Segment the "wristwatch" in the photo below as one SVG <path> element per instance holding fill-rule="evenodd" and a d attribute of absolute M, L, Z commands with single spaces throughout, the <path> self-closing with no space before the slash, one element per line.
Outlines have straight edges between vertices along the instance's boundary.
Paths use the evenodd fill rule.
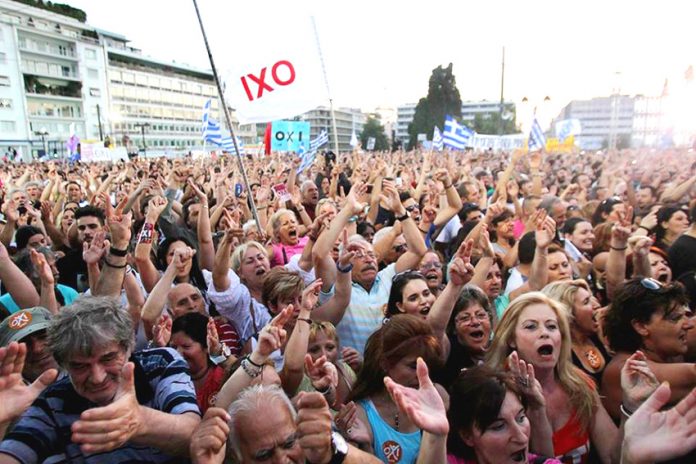
<path fill-rule="evenodd" d="M 332 457 L 328 464 L 342 464 L 344 461 L 348 453 L 348 445 L 346 441 L 339 432 L 331 432 L 332 450 Z"/>
<path fill-rule="evenodd" d="M 210 360 L 216 365 L 218 365 L 226 361 L 231 355 L 231 351 L 229 347 L 224 343 L 222 343 L 222 350 L 221 354 L 217 355 L 218 356 L 209 355 Z"/>

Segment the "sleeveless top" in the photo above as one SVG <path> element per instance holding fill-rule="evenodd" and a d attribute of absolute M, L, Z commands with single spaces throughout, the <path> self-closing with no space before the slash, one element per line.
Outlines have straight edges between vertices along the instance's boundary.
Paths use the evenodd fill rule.
<path fill-rule="evenodd" d="M 271 267 L 283 266 L 289 263 L 291 257 L 297 254 L 301 254 L 307 243 L 309 238 L 306 236 L 299 239 L 297 245 L 283 245 L 280 243 L 272 243 L 273 256 L 270 262 Z"/>
<path fill-rule="evenodd" d="M 372 401 L 367 399 L 358 401 L 365 411 L 372 431 L 373 439 L 372 445 L 376 457 L 386 464 L 415 464 L 418 456 L 421 438 L 421 431 L 419 430 L 408 434 L 397 431 L 384 421 L 379 414 Z"/>
<path fill-rule="evenodd" d="M 564 464 L 587 464 L 590 448 L 590 439 L 588 430 L 583 427 L 574 411 L 565 425 L 553 433 L 552 439 L 556 458 Z"/>

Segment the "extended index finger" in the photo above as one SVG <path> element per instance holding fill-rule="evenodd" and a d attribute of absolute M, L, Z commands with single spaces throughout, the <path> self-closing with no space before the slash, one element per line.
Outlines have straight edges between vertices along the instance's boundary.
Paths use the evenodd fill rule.
<path fill-rule="evenodd" d="M 126 205 L 128 201 L 128 197 L 124 196 L 121 201 L 117 206 L 114 211 L 115 216 L 121 216 Z M 110 203 L 111 202 L 107 203 L 110 204 Z"/>

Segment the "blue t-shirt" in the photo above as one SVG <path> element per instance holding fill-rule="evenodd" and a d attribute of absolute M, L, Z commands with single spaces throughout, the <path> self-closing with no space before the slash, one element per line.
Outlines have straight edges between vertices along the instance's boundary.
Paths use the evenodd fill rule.
<path fill-rule="evenodd" d="M 58 462 L 101 463 L 171 463 L 188 462 L 188 458 L 177 458 L 166 454 L 158 449 L 129 442 L 123 446 L 110 452 L 84 455 L 79 445 L 71 441 L 71 425 L 79 419 L 82 412 L 98 406 L 79 395 L 72 385 L 70 378 L 66 376 L 49 386 L 34 402 L 0 444 L 0 453 L 11 455 L 21 463 Z M 134 380 L 138 401 L 141 405 L 170 414 L 182 414 L 192 412 L 200 415 L 193 384 L 189 375 L 187 362 L 174 350 L 167 347 L 135 352 L 131 358 L 135 365 Z"/>
<path fill-rule="evenodd" d="M 56 284 L 57 289 L 63 297 L 64 301 L 64 305 L 72 304 L 74 300 L 78 298 L 79 294 L 76 290 L 68 286 L 60 284 Z M 0 303 L 12 314 L 20 310 L 19 306 L 18 306 L 9 293 L 0 296 Z"/>

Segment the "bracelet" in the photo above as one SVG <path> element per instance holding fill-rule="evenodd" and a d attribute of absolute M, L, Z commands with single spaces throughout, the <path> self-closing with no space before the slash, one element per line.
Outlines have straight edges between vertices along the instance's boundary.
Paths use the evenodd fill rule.
<path fill-rule="evenodd" d="M 309 240 L 314 241 L 312 242 L 316 242 L 318 240 L 318 236 L 313 235 L 309 234 L 307 236 Z"/>
<path fill-rule="evenodd" d="M 241 366 L 244 371 L 249 377 L 254 378 L 258 377 L 261 373 L 262 369 L 254 366 L 254 367 L 250 366 L 250 362 L 248 358 L 244 358 L 241 363 Z"/>
<path fill-rule="evenodd" d="M 651 230 L 651 229 L 642 225 L 639 225 L 637 229 L 642 229 L 648 232 Z"/>
<path fill-rule="evenodd" d="M 112 245 L 109 250 L 109 254 L 119 257 L 126 257 L 128 253 L 128 248 L 124 249 L 126 250 L 121 250 L 113 247 Z"/>
<path fill-rule="evenodd" d="M 351 263 L 350 263 L 344 268 L 341 267 L 339 262 L 337 260 L 336 264 L 337 270 L 342 273 L 346 273 L 350 272 L 353 268 L 353 264 Z"/>
<path fill-rule="evenodd" d="M 625 408 L 623 404 L 624 403 L 620 404 L 620 409 L 621 413 L 625 416 L 626 419 L 630 418 L 633 413 L 626 408 Z"/>
<path fill-rule="evenodd" d="M 258 368 L 262 368 L 263 366 L 263 364 L 257 364 L 251 360 L 250 355 L 248 355 L 243 358 L 245 359 L 252 365 Z"/>
<path fill-rule="evenodd" d="M 104 259 L 104 262 L 106 266 L 117 269 L 124 269 L 126 268 L 128 264 L 127 263 L 122 265 L 115 265 L 111 263 L 106 259 Z"/>
<path fill-rule="evenodd" d="M 448 189 L 452 187 L 453 186 L 452 182 L 451 184 L 444 186 L 444 189 Z"/>
<path fill-rule="evenodd" d="M 618 251 L 623 251 L 627 249 L 628 247 L 629 246 L 619 247 L 610 246 L 610 249 Z"/>
<path fill-rule="evenodd" d="M 358 221 L 359 217 L 357 215 L 353 215 L 355 216 L 351 216 L 348 220 L 348 223 L 354 223 Z"/>
<path fill-rule="evenodd" d="M 312 320 L 308 318 L 302 318 L 298 317 L 297 320 L 298 321 L 300 321 L 305 322 L 311 326 L 312 322 Z"/>
<path fill-rule="evenodd" d="M 320 393 L 323 395 L 324 395 L 328 394 L 331 390 L 331 385 L 328 386 L 321 390 L 315 388 L 316 392 Z"/>
<path fill-rule="evenodd" d="M 402 216 L 396 217 L 395 219 L 400 222 L 408 219 L 411 216 L 407 213 L 409 212 L 405 212 Z"/>

